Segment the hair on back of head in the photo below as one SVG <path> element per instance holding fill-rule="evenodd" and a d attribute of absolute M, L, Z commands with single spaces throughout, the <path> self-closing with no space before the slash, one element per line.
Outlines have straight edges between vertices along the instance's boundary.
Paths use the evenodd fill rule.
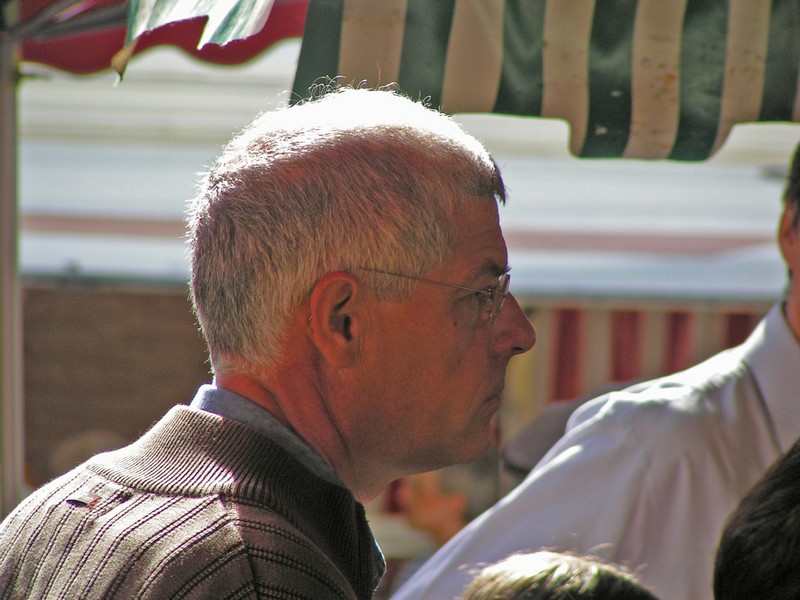
<path fill-rule="evenodd" d="M 620 567 L 603 562 L 596 558 L 552 551 L 541 550 L 534 552 L 513 554 L 480 570 L 464 591 L 461 600 L 658 600 L 655 596 L 638 583 L 634 576 Z"/>
<path fill-rule="evenodd" d="M 208 345 L 214 370 L 241 372 L 272 366 L 279 357 L 288 318 L 321 277 L 337 270 L 349 271 L 361 266 L 418 276 L 445 258 L 453 247 L 449 217 L 460 203 L 477 199 L 505 202 L 505 190 L 499 170 L 482 145 L 449 117 L 389 90 L 337 89 L 312 100 L 260 115 L 225 146 L 220 156 L 200 180 L 197 193 L 187 212 L 193 305 Z M 378 297 L 400 298 L 411 289 L 410 281 L 373 275 Z"/>
<path fill-rule="evenodd" d="M 790 165 L 783 197 L 786 207 L 794 211 L 794 216 L 793 225 L 796 229 L 800 223 L 800 145 L 799 143 L 794 152 Z"/>

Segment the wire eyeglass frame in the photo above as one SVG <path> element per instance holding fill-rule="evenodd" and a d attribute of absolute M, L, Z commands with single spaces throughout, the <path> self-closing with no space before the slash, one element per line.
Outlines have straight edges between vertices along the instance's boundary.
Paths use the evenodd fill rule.
<path fill-rule="evenodd" d="M 458 285 L 404 274 L 395 272 L 384 271 L 365 267 L 358 267 L 362 270 L 379 274 L 393 276 L 421 282 L 436 285 L 457 289 L 485 295 L 490 302 L 489 321 L 493 324 L 499 315 L 509 291 L 510 277 L 510 273 L 505 273 L 499 277 L 497 285 L 482 289 L 476 289 Z"/>

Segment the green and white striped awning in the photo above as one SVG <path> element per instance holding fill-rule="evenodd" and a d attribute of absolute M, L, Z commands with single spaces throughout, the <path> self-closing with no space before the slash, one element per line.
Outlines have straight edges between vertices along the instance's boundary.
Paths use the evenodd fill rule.
<path fill-rule="evenodd" d="M 394 83 L 411 97 L 429 97 L 431 104 L 449 113 L 476 112 L 556 118 L 570 122 L 570 149 L 576 156 L 703 160 L 712 155 L 724 142 L 735 123 L 763 121 L 800 121 L 798 78 L 800 63 L 800 0 L 311 0 L 294 88 L 295 99 L 308 96 L 311 85 L 335 77 L 345 84 L 376 86 Z"/>

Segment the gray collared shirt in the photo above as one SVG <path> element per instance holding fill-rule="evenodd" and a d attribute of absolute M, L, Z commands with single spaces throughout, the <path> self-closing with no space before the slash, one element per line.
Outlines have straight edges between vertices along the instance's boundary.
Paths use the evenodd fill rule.
<path fill-rule="evenodd" d="M 298 460 L 315 475 L 330 483 L 345 487 L 341 480 L 330 465 L 326 462 L 303 440 L 274 417 L 270 412 L 251 401 L 233 392 L 211 385 L 202 385 L 190 404 L 191 408 L 203 410 L 243 423 L 266 434 Z"/>

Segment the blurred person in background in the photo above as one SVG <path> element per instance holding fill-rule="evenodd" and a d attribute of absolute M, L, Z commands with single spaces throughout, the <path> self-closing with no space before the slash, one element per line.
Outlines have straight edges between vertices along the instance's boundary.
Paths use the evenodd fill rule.
<path fill-rule="evenodd" d="M 714 553 L 727 516 L 772 463 L 788 449 L 800 435 L 800 278 L 796 274 L 800 269 L 800 147 L 796 150 L 791 164 L 778 230 L 779 247 L 790 274 L 785 297 L 774 305 L 744 343 L 684 371 L 604 395 L 578 408 L 569 421 L 566 432 L 520 485 L 446 544 L 394 595 L 394 600 L 438 600 L 457 596 L 468 580 L 460 566 L 495 561 L 511 553 L 545 548 L 599 555 L 602 559 L 634 568 L 643 584 L 664 600 L 711 600 Z"/>
<path fill-rule="evenodd" d="M 470 463 L 453 465 L 439 470 L 411 475 L 400 480 L 397 492 L 400 508 L 411 527 L 428 533 L 436 545 L 443 545 L 463 528 L 467 523 L 487 509 L 498 499 L 498 453 L 492 449 L 476 461 Z"/>
<path fill-rule="evenodd" d="M 411 475 L 398 480 L 394 493 L 401 516 L 412 529 L 426 535 L 434 549 L 442 546 L 474 518 L 493 505 L 499 497 L 499 454 L 493 447 L 477 460 L 470 463 L 452 465 L 438 470 Z M 400 560 L 395 572 L 387 575 L 386 587 L 382 586 L 389 593 L 404 583 L 430 556 L 431 552 Z"/>
<path fill-rule="evenodd" d="M 201 598 L 370 599 L 383 573 L 385 563 L 365 517 L 363 505 L 396 478 L 478 458 L 490 444 L 492 419 L 499 406 L 508 360 L 535 344 L 533 328 L 509 291 L 508 256 L 497 213 L 506 193 L 499 171 L 482 145 L 448 117 L 390 91 L 343 90 L 260 116 L 228 144 L 202 181 L 189 211 L 192 299 L 208 347 L 214 375 L 213 385 L 202 386 L 189 406 L 176 406 L 134 444 L 96 456 L 34 492 L 0 525 L 0 597 L 17 600 L 33 598 Z"/>

